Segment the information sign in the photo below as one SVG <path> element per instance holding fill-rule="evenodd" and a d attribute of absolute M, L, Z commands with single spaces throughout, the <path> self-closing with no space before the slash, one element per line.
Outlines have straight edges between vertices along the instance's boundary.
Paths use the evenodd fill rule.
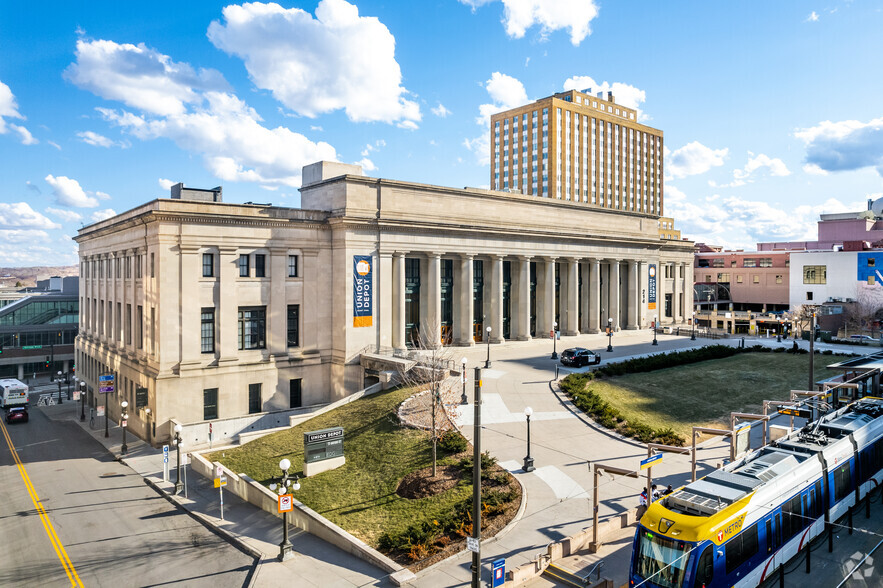
<path fill-rule="evenodd" d="M 309 432 L 304 433 L 304 444 L 307 464 L 343 456 L 343 450 L 344 430 L 341 426 L 327 429 Z"/>
<path fill-rule="evenodd" d="M 663 459 L 663 454 L 659 453 L 648 458 L 641 460 L 640 465 L 640 469 L 642 470 L 661 464 Z"/>
<path fill-rule="evenodd" d="M 479 539 L 472 537 L 466 537 L 467 550 L 476 553 L 480 553 L 480 544 Z"/>
<path fill-rule="evenodd" d="M 285 494 L 278 497 L 278 513 L 290 512 L 294 509 L 293 504 L 293 494 Z"/>
<path fill-rule="evenodd" d="M 96 416 L 105 416 L 105 406 L 103 405 L 98 405 L 96 409 Z"/>
<path fill-rule="evenodd" d="M 169 476 L 169 445 L 163 445 L 163 480 L 168 482 Z"/>
<path fill-rule="evenodd" d="M 494 560 L 492 564 L 492 588 L 496 588 L 504 585 L 505 581 L 505 559 L 502 558 Z"/>
<path fill-rule="evenodd" d="M 127 420 L 122 420 L 121 422 L 121 426 L 123 427 L 127 427 Z"/>
<path fill-rule="evenodd" d="M 78 390 L 74 390 L 73 393 L 73 400 L 75 401 L 79 401 L 80 399 L 80 391 Z"/>
<path fill-rule="evenodd" d="M 221 477 L 216 477 L 214 480 L 214 486 L 215 488 L 219 488 L 223 487 L 227 485 L 227 477 L 225 476 L 219 476 Z"/>
<path fill-rule="evenodd" d="M 778 412 L 783 415 L 799 417 L 799 418 L 812 419 L 812 411 L 808 410 L 788 407 L 780 407 L 778 408 Z"/>

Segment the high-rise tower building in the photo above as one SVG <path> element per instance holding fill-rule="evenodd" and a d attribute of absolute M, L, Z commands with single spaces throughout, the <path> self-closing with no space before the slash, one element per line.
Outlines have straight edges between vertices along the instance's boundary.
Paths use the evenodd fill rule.
<path fill-rule="evenodd" d="M 492 151 L 491 189 L 579 202 L 603 208 L 662 216 L 663 211 L 663 132 L 639 123 L 637 111 L 615 103 L 613 93 L 592 95 L 590 90 L 581 91 L 569 90 L 492 116 L 490 128 Z"/>

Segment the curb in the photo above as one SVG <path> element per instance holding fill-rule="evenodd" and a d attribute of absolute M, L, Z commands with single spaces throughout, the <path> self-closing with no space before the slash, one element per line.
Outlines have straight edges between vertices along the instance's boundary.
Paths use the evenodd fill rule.
<path fill-rule="evenodd" d="M 216 525 L 207 517 L 201 513 L 190 509 L 177 495 L 170 494 L 149 476 L 143 477 L 144 482 L 173 505 L 185 512 L 207 529 L 245 554 L 253 558 L 254 562 L 243 586 L 251 588 L 255 585 L 260 567 L 263 562 L 264 554 L 247 543 L 231 532 Z"/>
<path fill-rule="evenodd" d="M 575 416 L 595 431 L 610 438 L 639 448 L 646 449 L 646 445 L 625 437 L 602 426 L 597 423 L 574 405 L 573 402 L 566 398 L 562 399 L 562 394 L 559 386 L 556 386 L 556 380 L 549 380 L 549 385 L 550 391 L 554 394 L 561 404 Z"/>

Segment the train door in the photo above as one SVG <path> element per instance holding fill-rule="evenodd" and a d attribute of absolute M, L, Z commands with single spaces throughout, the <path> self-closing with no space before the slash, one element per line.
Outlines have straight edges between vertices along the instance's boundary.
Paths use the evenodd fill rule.
<path fill-rule="evenodd" d="M 704 588 L 713 585 L 714 573 L 714 545 L 710 544 L 702 551 L 700 558 L 699 556 L 695 577 L 695 581 L 693 585 L 696 588 Z"/>

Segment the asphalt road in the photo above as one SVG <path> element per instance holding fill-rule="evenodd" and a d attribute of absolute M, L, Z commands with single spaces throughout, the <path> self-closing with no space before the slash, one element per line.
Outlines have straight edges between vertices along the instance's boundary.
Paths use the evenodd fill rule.
<path fill-rule="evenodd" d="M 0 586 L 172 586 L 241 587 L 247 580 L 253 560 L 212 533 L 145 484 L 140 476 L 120 463 L 75 423 L 49 420 L 39 409 L 31 408 L 29 423 L 0 426 L 0 499 Z"/>

